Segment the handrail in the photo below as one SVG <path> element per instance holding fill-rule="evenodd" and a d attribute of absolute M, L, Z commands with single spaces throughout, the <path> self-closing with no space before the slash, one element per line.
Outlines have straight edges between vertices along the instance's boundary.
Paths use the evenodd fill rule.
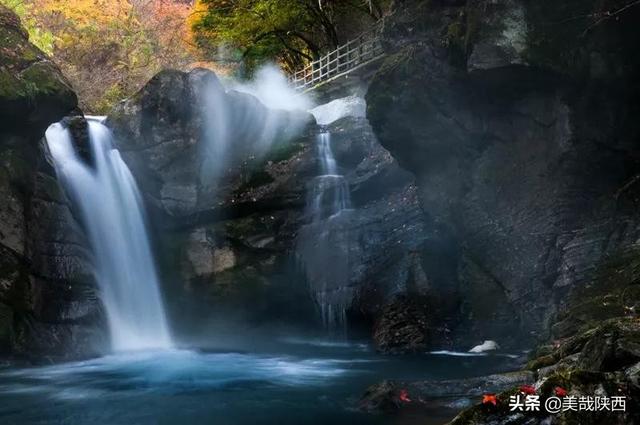
<path fill-rule="evenodd" d="M 383 56 L 385 51 L 382 47 L 379 26 L 375 29 L 364 33 L 321 57 L 317 60 L 312 62 L 304 68 L 294 72 L 289 78 L 289 82 L 296 90 L 305 91 L 312 89 L 317 85 L 330 79 L 345 75 L 358 68 Z"/>

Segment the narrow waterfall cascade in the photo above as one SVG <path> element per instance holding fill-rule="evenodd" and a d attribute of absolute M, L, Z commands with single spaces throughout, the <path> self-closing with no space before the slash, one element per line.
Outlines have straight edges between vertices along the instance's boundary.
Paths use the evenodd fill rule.
<path fill-rule="evenodd" d="M 51 125 L 46 133 L 46 140 L 54 161 L 57 174 L 84 222 L 93 256 L 96 277 L 107 316 L 113 351 L 126 351 L 170 348 L 172 344 L 159 287 L 159 282 L 148 236 L 143 205 L 136 183 L 130 171 L 113 145 L 111 131 L 97 119 L 89 119 L 89 147 L 93 164 L 86 163 L 75 149 L 71 132 L 59 123 Z"/>
<path fill-rule="evenodd" d="M 317 137 L 317 147 L 321 174 L 314 178 L 310 185 L 307 206 L 310 222 L 301 229 L 298 240 L 298 252 L 311 286 L 311 291 L 318 306 L 323 326 L 331 332 L 344 331 L 346 326 L 346 314 L 352 294 L 349 284 L 350 268 L 349 246 L 350 242 L 349 229 L 351 202 L 348 183 L 344 176 L 339 174 L 337 163 L 331 145 L 331 133 L 323 130 Z"/>
<path fill-rule="evenodd" d="M 317 147 L 321 165 L 321 175 L 317 176 L 313 185 L 310 198 L 310 210 L 313 217 L 314 221 L 318 221 L 329 218 L 345 210 L 350 208 L 351 204 L 349 188 L 344 176 L 338 174 L 337 164 L 331 146 L 331 133 L 324 131 L 318 135 L 317 142 Z"/>

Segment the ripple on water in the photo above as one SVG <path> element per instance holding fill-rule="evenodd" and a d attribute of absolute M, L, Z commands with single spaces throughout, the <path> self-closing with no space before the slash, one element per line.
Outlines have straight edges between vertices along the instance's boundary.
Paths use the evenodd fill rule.
<path fill-rule="evenodd" d="M 57 365 L 0 372 L 0 378 L 7 383 L 0 387 L 0 394 L 43 393 L 57 399 L 101 397 L 111 392 L 165 392 L 174 393 L 261 386 L 325 386 L 334 379 L 356 371 L 349 369 L 350 362 L 334 359 L 299 359 L 291 357 L 276 357 L 231 353 L 205 353 L 183 350 L 168 350 L 166 351 L 123 353 L 90 360 Z"/>

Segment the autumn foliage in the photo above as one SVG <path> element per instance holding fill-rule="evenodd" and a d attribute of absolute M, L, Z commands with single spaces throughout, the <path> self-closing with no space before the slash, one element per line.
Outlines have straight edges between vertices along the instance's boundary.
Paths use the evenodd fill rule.
<path fill-rule="evenodd" d="M 162 68 L 186 69 L 198 66 L 212 68 L 218 72 L 248 76 L 263 63 L 276 62 L 286 70 L 293 71 L 370 28 L 381 18 L 389 0 L 17 0 L 0 0 L 5 5 L 17 12 L 28 31 L 32 42 L 51 56 L 72 83 L 79 97 L 82 109 L 87 113 L 106 114 L 116 102 L 133 94 L 149 79 Z"/>
<path fill-rule="evenodd" d="M 194 59 L 194 51 L 189 47 L 187 18 L 191 11 L 191 2 L 175 0 L 0 0 L 2 2 L 18 12 L 29 31 L 33 42 L 52 56 L 72 83 L 81 101 L 81 106 L 88 113 L 106 113 L 115 102 L 133 93 L 153 75 L 162 68 L 186 68 Z"/>

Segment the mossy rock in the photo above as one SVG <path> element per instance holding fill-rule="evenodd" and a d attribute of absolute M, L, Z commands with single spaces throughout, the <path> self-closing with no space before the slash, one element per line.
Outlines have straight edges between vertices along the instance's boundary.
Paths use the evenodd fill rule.
<path fill-rule="evenodd" d="M 554 338 L 563 338 L 567 336 L 583 333 L 590 329 L 597 327 L 607 320 L 625 317 L 637 317 L 640 312 L 640 250 L 636 247 L 632 247 L 621 250 L 599 264 L 593 275 L 591 284 L 575 289 L 568 301 L 567 306 L 557 316 L 551 330 Z"/>
<path fill-rule="evenodd" d="M 539 355 L 533 359 L 525 367 L 530 370 L 535 370 L 556 364 L 568 356 L 581 353 L 580 357 L 582 365 L 585 369 L 604 370 L 618 369 L 623 366 L 640 360 L 640 319 L 636 317 L 618 317 L 604 321 L 594 322 L 593 326 L 559 342 L 550 353 Z M 639 356 L 635 361 L 634 352 Z"/>
<path fill-rule="evenodd" d="M 77 98 L 70 85 L 60 71 L 46 56 L 43 52 L 29 42 L 27 33 L 21 26 L 18 16 L 0 4 L 0 119 L 10 124 L 16 121 L 15 125 L 29 121 L 34 121 L 44 127 L 52 122 L 56 121 L 69 112 L 77 108 Z"/>
<path fill-rule="evenodd" d="M 286 142 L 282 143 L 282 142 L 274 144 L 272 148 L 268 152 L 263 161 L 276 163 L 279 162 L 286 161 L 294 157 L 296 154 L 304 149 L 305 145 L 304 143 L 296 141 L 290 143 Z"/>
<path fill-rule="evenodd" d="M 632 365 L 640 361 L 640 318 L 624 318 L 620 319 L 612 319 L 607 321 L 595 330 L 587 343 L 585 344 L 579 359 L 580 366 L 586 370 L 603 371 L 615 371 Z"/>
<path fill-rule="evenodd" d="M 411 85 L 414 78 L 416 70 L 420 70 L 421 66 L 416 57 L 417 51 L 415 46 L 407 46 L 397 53 L 387 56 L 372 80 L 371 84 L 366 96 L 367 110 L 367 117 L 375 128 L 378 124 L 385 125 L 389 105 L 393 105 L 397 99 L 398 93 L 402 92 L 404 86 Z"/>
<path fill-rule="evenodd" d="M 246 182 L 241 185 L 236 191 L 240 193 L 269 184 L 276 180 L 266 171 L 262 170 L 258 170 L 250 175 Z"/>

